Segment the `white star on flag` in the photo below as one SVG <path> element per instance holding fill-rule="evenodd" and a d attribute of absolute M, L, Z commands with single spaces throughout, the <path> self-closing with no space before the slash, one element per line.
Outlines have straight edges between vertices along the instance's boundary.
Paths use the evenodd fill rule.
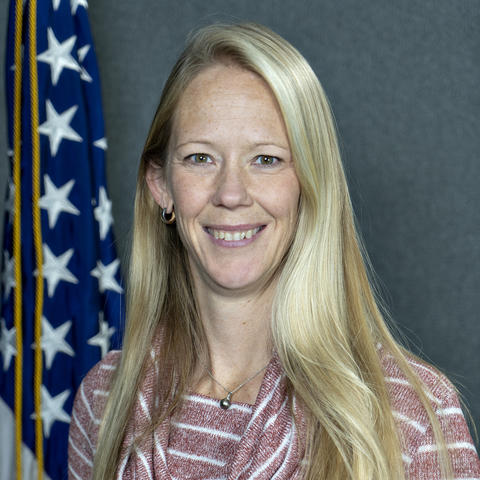
<path fill-rule="evenodd" d="M 9 295 L 12 288 L 15 288 L 16 284 L 15 281 L 15 277 L 14 270 L 15 260 L 13 256 L 10 259 L 8 251 L 4 251 L 4 270 L 3 274 L 4 292 L 4 298 L 7 299 Z"/>
<path fill-rule="evenodd" d="M 80 78 L 85 81 L 90 82 L 92 82 L 92 78 L 91 77 L 85 68 L 82 65 L 81 69 Z"/>
<path fill-rule="evenodd" d="M 77 11 L 77 8 L 80 6 L 84 7 L 86 10 L 88 7 L 88 5 L 87 0 L 70 0 L 71 6 L 71 11 L 72 15 L 75 15 Z"/>
<path fill-rule="evenodd" d="M 47 244 L 43 244 L 43 254 L 44 258 L 43 271 L 43 275 L 48 285 L 48 296 L 53 297 L 58 283 L 63 280 L 70 283 L 77 284 L 79 280 L 66 268 L 74 252 L 73 247 L 57 257 L 53 254 Z M 36 270 L 34 275 L 38 275 L 38 271 Z"/>
<path fill-rule="evenodd" d="M 78 108 L 77 105 L 71 107 L 59 115 L 48 98 L 46 104 L 46 108 L 47 120 L 42 124 L 38 128 L 39 133 L 49 136 L 50 148 L 53 157 L 56 155 L 60 144 L 64 138 L 72 141 L 81 142 L 83 141 L 82 137 L 74 130 L 70 127 L 70 123 Z"/>
<path fill-rule="evenodd" d="M 5 203 L 5 210 L 10 214 L 8 215 L 13 216 L 14 210 L 14 202 L 15 190 L 15 186 L 13 182 L 9 181 L 8 188 L 8 196 Z"/>
<path fill-rule="evenodd" d="M 86 45 L 78 49 L 77 52 L 79 59 L 80 63 L 82 64 L 87 54 L 90 49 L 90 45 Z M 81 64 L 81 69 L 80 78 L 85 81 L 89 82 L 93 82 L 91 77 L 85 68 Z"/>
<path fill-rule="evenodd" d="M 54 329 L 45 316 L 42 316 L 42 334 L 40 340 L 41 349 L 44 351 L 45 357 L 46 368 L 51 369 L 56 353 L 61 352 L 73 357 L 75 355 L 74 351 L 65 339 L 65 337 L 70 329 L 72 323 L 70 320 Z M 31 345 L 34 349 L 35 344 Z"/>
<path fill-rule="evenodd" d="M 51 77 L 53 85 L 56 85 L 64 67 L 79 72 L 81 69 L 77 61 L 72 57 L 71 53 L 76 41 L 76 35 L 72 36 L 60 44 L 50 26 L 47 31 L 48 39 L 48 49 L 37 56 L 37 60 L 50 64 L 51 72 Z"/>
<path fill-rule="evenodd" d="M 46 387 L 42 384 L 41 389 L 41 410 L 40 415 L 42 419 L 45 437 L 49 438 L 52 425 L 55 421 L 59 421 L 67 423 L 70 423 L 70 416 L 63 410 L 64 404 L 70 395 L 70 390 L 66 390 L 54 397 L 51 396 Z M 36 418 L 36 414 L 32 412 L 31 416 L 32 420 Z"/>
<path fill-rule="evenodd" d="M 16 343 L 16 330 L 14 326 L 9 330 L 6 328 L 6 324 L 3 318 L 0 321 L 0 351 L 3 357 L 3 367 L 4 371 L 8 370 L 10 366 L 12 356 L 17 356 Z"/>
<path fill-rule="evenodd" d="M 61 0 L 53 0 L 53 6 L 55 11 L 57 11 L 61 2 Z"/>
<path fill-rule="evenodd" d="M 114 291 L 118 293 L 122 293 L 123 291 L 122 287 L 118 283 L 114 277 L 117 271 L 120 264 L 119 259 L 116 259 L 108 265 L 103 265 L 102 261 L 97 261 L 97 267 L 91 271 L 91 275 L 99 279 L 99 289 L 102 294 L 106 290 L 110 290 Z"/>
<path fill-rule="evenodd" d="M 90 45 L 88 44 L 85 45 L 77 50 L 77 52 L 80 62 L 83 62 L 87 54 L 90 49 Z"/>
<path fill-rule="evenodd" d="M 103 320 L 103 314 L 101 311 L 99 314 L 99 332 L 94 336 L 87 340 L 88 345 L 97 346 L 101 348 L 101 356 L 102 358 L 106 355 L 110 348 L 110 339 L 115 331 L 115 327 L 109 327 L 109 324 Z"/>
<path fill-rule="evenodd" d="M 99 202 L 98 206 L 94 210 L 94 214 L 95 218 L 99 223 L 100 232 L 100 236 L 101 240 L 104 240 L 110 228 L 113 223 L 113 218 L 111 213 L 112 207 L 112 202 L 108 199 L 107 194 L 105 189 L 102 185 L 99 190 Z"/>
<path fill-rule="evenodd" d="M 104 137 L 101 138 L 93 142 L 93 145 L 103 150 L 107 150 L 108 146 L 107 141 L 108 140 Z"/>
<path fill-rule="evenodd" d="M 80 211 L 67 199 L 75 183 L 73 179 L 64 184 L 63 186 L 58 188 L 54 185 L 49 176 L 45 173 L 44 177 L 45 193 L 39 200 L 38 204 L 41 208 L 46 209 L 48 213 L 49 225 L 50 228 L 54 228 L 56 224 L 59 215 L 62 211 L 76 215 L 80 215 Z"/>

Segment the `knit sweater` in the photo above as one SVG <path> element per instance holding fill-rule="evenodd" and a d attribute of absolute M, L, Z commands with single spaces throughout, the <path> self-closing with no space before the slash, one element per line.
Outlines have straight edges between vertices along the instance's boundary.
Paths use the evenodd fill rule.
<path fill-rule="evenodd" d="M 127 430 L 117 474 L 117 479 L 216 479 L 289 479 L 300 478 L 299 459 L 303 458 L 302 441 L 302 416 L 295 406 L 296 423 L 292 420 L 286 393 L 284 375 L 278 359 L 275 355 L 267 369 L 255 405 L 234 403 L 226 412 L 220 408 L 218 400 L 192 393 L 185 396 L 182 409 L 171 419 L 162 423 L 151 438 L 132 449 L 134 441 L 148 425 L 153 404 L 153 380 L 148 380 L 143 386 L 136 405 L 133 419 Z M 393 413 L 404 445 L 403 458 L 407 477 L 411 480 L 441 480 L 441 476 L 432 429 L 424 408 L 393 358 L 381 350 L 381 360 L 390 395 Z M 72 415 L 69 440 L 69 480 L 85 480 L 90 478 L 100 422 L 108 393 L 109 383 L 120 357 L 120 351 L 110 353 L 88 373 L 77 392 Z M 480 480 L 480 463 L 454 389 L 447 379 L 428 366 L 409 358 L 411 365 L 425 385 L 445 436 L 454 471 L 454 479 Z"/>

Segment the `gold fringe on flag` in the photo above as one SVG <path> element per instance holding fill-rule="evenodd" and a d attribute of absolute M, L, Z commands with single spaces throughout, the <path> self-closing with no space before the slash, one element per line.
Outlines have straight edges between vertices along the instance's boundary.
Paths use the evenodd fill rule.
<path fill-rule="evenodd" d="M 44 467 L 43 450 L 43 437 L 41 411 L 42 360 L 41 339 L 41 323 L 43 308 L 43 266 L 42 243 L 41 220 L 39 204 L 40 192 L 40 144 L 38 128 L 39 124 L 37 57 L 36 29 L 37 23 L 37 0 L 29 0 L 29 41 L 30 89 L 31 106 L 30 110 L 32 149 L 32 203 L 33 233 L 37 275 L 36 280 L 35 303 L 35 321 L 34 330 L 35 348 L 34 381 L 35 427 L 35 436 L 37 467 L 37 480 L 42 480 Z"/>

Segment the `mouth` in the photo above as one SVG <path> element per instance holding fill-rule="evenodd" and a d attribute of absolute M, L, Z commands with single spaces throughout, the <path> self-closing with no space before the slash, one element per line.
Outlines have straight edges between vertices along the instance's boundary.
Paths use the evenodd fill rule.
<path fill-rule="evenodd" d="M 218 240 L 222 240 L 226 242 L 232 242 L 239 241 L 252 238 L 265 228 L 265 225 L 261 225 L 253 228 L 232 227 L 221 228 L 205 227 L 206 232 L 213 237 Z"/>

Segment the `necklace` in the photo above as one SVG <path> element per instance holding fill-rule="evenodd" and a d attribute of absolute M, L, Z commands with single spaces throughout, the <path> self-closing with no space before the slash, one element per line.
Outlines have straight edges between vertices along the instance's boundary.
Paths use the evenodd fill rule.
<path fill-rule="evenodd" d="M 217 380 L 209 370 L 208 368 L 204 367 L 207 373 L 215 383 L 216 383 L 226 391 L 227 393 L 226 397 L 220 400 L 219 405 L 223 410 L 227 410 L 231 405 L 231 400 L 232 396 L 244 386 L 260 374 L 264 370 L 265 370 L 270 362 L 268 363 L 255 373 L 249 377 L 243 382 L 234 389 L 230 391 Z"/>

